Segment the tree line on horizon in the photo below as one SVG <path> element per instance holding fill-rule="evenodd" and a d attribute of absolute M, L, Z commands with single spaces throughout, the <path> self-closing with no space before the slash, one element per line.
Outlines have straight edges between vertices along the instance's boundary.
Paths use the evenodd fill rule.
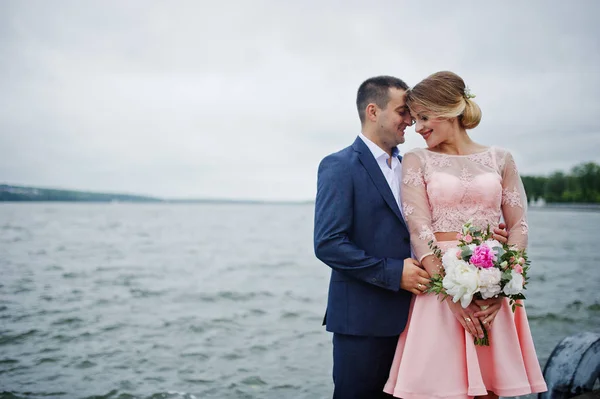
<path fill-rule="evenodd" d="M 542 200 L 547 203 L 583 203 L 596 204 L 600 203 L 600 165 L 593 162 L 586 162 L 573 167 L 569 173 L 558 171 L 553 173 L 549 176 L 534 176 L 522 175 L 521 177 L 529 202 L 535 202 Z M 0 202 L 5 201 L 65 201 L 88 202 L 110 202 L 114 201 L 133 202 L 164 202 L 165 200 L 158 198 L 144 196 L 121 194 L 98 193 L 17 186 L 0 184 Z M 206 202 L 201 199 L 194 202 Z"/>
<path fill-rule="evenodd" d="M 541 199 L 547 203 L 600 203 L 600 165 L 593 162 L 586 162 L 573 167 L 569 173 L 557 171 L 546 177 L 542 176 L 521 176 L 527 196 L 529 201 L 538 201 Z"/>

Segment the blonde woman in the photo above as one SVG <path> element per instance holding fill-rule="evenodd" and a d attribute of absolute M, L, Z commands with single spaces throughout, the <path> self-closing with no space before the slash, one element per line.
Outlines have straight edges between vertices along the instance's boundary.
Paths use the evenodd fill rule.
<path fill-rule="evenodd" d="M 412 248 L 417 258 L 430 275 L 440 274 L 441 263 L 427 244 L 432 240 L 443 250 L 452 247 L 463 223 L 471 219 L 476 227 L 496 226 L 503 217 L 509 231 L 508 242 L 524 249 L 527 245 L 526 196 L 513 158 L 509 151 L 496 147 L 487 147 L 473 141 L 466 131 L 476 127 L 481 119 L 481 112 L 461 77 L 451 72 L 438 72 L 425 79 L 407 92 L 407 104 L 416 123 L 416 131 L 425 139 L 427 148 L 412 150 L 404 155 L 401 187 L 403 212 L 408 224 Z M 512 311 L 506 298 L 495 300 L 502 304 L 497 311 L 477 319 L 481 303 L 472 303 L 466 310 L 449 298 L 442 302 L 435 295 L 421 295 L 414 298 L 408 325 L 400 336 L 385 392 L 404 399 L 445 399 L 494 398 L 547 391 L 537 358 L 524 307 Z M 490 346 L 475 346 L 472 336 L 480 336 L 482 324 L 489 332 Z"/>

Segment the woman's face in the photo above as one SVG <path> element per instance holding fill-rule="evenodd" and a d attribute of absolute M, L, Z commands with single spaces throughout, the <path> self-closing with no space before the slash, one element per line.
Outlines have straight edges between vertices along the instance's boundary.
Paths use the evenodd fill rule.
<path fill-rule="evenodd" d="M 422 135 L 427 144 L 428 148 L 433 148 L 447 141 L 454 133 L 455 128 L 452 120 L 437 117 L 429 111 L 420 107 L 416 107 L 411 113 L 416 122 L 415 127 L 416 132 Z"/>

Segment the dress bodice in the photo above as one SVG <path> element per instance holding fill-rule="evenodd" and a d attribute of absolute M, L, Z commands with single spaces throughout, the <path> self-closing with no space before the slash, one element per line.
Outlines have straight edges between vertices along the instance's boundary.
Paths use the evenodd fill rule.
<path fill-rule="evenodd" d="M 469 155 L 450 155 L 437 153 L 426 149 L 418 149 L 408 152 L 403 159 L 403 174 L 402 189 L 403 211 L 409 226 L 413 248 L 419 259 L 431 253 L 428 242 L 433 239 L 436 232 L 461 232 L 462 225 L 470 219 L 475 227 L 484 228 L 488 225 L 493 229 L 503 217 L 509 229 L 509 242 L 521 247 L 527 245 L 527 226 L 525 218 L 526 196 L 512 156 L 509 152 L 500 148 L 492 147 L 482 152 Z"/>

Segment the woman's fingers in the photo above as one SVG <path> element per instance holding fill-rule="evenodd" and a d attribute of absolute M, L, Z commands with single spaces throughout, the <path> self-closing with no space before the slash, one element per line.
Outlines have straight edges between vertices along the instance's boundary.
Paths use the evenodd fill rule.
<path fill-rule="evenodd" d="M 464 310 L 460 304 L 461 303 L 455 303 L 450 300 L 449 299 L 447 303 L 454 315 L 463 327 L 467 332 L 475 337 L 479 337 L 483 338 L 484 335 L 482 326 L 480 320 L 474 316 L 474 312 L 480 308 L 473 304 L 472 304 Z"/>
<path fill-rule="evenodd" d="M 468 326 L 468 330 L 467 331 L 472 335 L 476 337 L 483 337 L 483 331 L 480 324 L 479 319 L 470 317 L 470 315 L 466 314 L 464 320 L 465 318 L 466 325 Z"/>
<path fill-rule="evenodd" d="M 499 311 L 498 309 L 491 314 L 484 317 L 480 319 L 483 325 L 487 327 L 491 327 L 492 323 L 497 315 Z"/>
<path fill-rule="evenodd" d="M 469 328 L 466 323 L 466 320 L 459 315 L 455 315 L 457 319 L 464 329 L 468 332 L 469 332 Z"/>

